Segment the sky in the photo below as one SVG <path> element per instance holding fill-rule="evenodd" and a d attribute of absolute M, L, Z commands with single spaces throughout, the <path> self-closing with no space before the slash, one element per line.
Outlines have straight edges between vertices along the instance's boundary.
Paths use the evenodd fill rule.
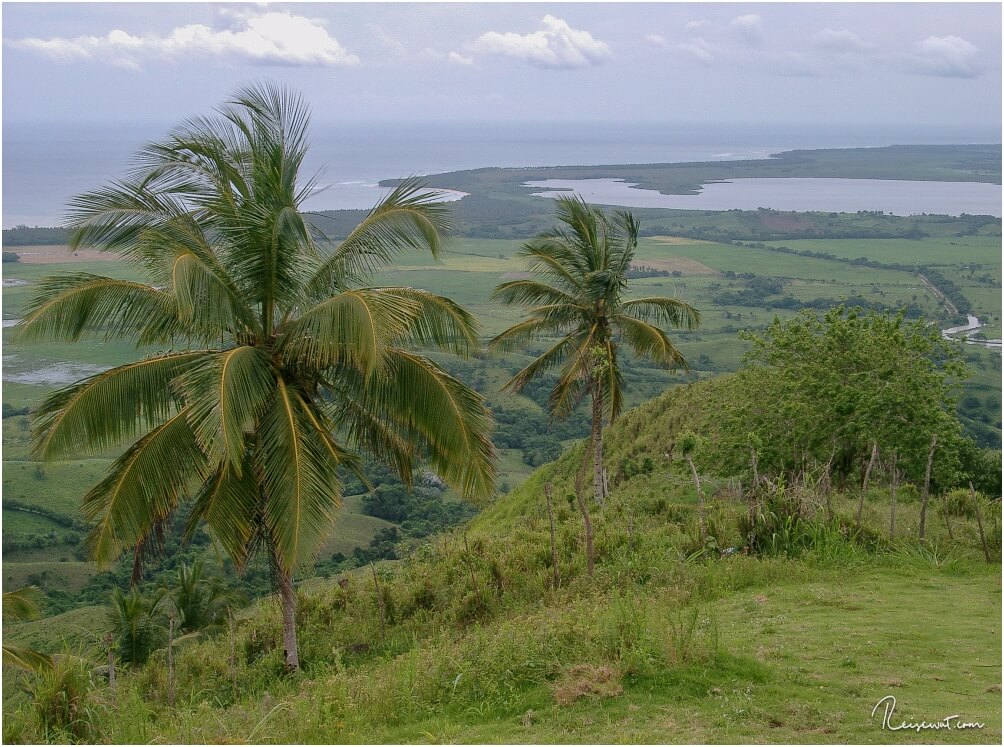
<path fill-rule="evenodd" d="M 734 4 L 718 3 L 269 3 L 3 3 L 3 122 L 171 122 L 210 110 L 242 84 L 267 77 L 297 87 L 311 104 L 315 122 L 676 122 L 848 124 L 923 124 L 1001 130 L 1001 5 L 997 3 Z"/>

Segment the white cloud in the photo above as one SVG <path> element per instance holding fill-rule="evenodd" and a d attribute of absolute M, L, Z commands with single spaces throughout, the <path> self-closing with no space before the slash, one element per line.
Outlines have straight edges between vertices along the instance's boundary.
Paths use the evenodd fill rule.
<path fill-rule="evenodd" d="M 976 59 L 979 52 L 978 48 L 966 39 L 953 35 L 941 37 L 931 36 L 915 45 L 915 53 L 901 57 L 907 70 L 915 74 L 945 77 L 970 78 L 978 77 L 981 72 Z"/>
<path fill-rule="evenodd" d="M 813 43 L 817 48 L 834 53 L 843 54 L 867 54 L 877 51 L 877 46 L 862 39 L 847 29 L 836 29 L 826 28 L 816 34 L 813 39 Z"/>
<path fill-rule="evenodd" d="M 764 42 L 764 38 L 763 27 L 761 17 L 756 14 L 746 14 L 734 18 L 731 22 L 730 25 L 743 41 L 749 44 L 758 45 Z"/>
<path fill-rule="evenodd" d="M 359 64 L 359 58 L 345 49 L 324 27 L 320 21 L 284 12 L 266 12 L 246 14 L 233 14 L 237 20 L 233 29 L 215 30 L 203 24 L 192 24 L 175 28 L 166 35 L 147 34 L 135 35 L 116 29 L 103 36 L 55 37 L 49 39 L 31 38 L 12 40 L 9 45 L 31 51 L 61 62 L 91 61 L 138 70 L 147 59 L 175 60 L 200 55 L 218 57 L 246 63 L 299 66 L 338 66 Z"/>
<path fill-rule="evenodd" d="M 668 46 L 667 40 L 662 36 L 658 34 L 647 34 L 644 38 L 645 41 L 651 45 L 664 48 Z"/>
<path fill-rule="evenodd" d="M 698 38 L 690 42 L 676 45 L 677 50 L 692 57 L 704 65 L 711 65 L 715 60 L 714 49 L 702 38 Z"/>
<path fill-rule="evenodd" d="M 684 29 L 688 31 L 694 31 L 702 29 L 710 26 L 710 22 L 704 18 L 699 20 L 693 20 L 688 22 L 684 25 Z"/>
<path fill-rule="evenodd" d="M 462 65 L 473 65 L 474 61 L 472 57 L 463 55 L 457 52 L 451 51 L 448 55 L 449 62 Z"/>
<path fill-rule="evenodd" d="M 511 32 L 503 33 L 492 31 L 481 35 L 470 47 L 472 51 L 507 56 L 541 67 L 550 68 L 581 68 L 604 63 L 612 57 L 611 50 L 605 42 L 595 39 L 588 31 L 572 29 L 566 21 L 547 14 L 542 20 L 540 30 L 524 35 Z"/>

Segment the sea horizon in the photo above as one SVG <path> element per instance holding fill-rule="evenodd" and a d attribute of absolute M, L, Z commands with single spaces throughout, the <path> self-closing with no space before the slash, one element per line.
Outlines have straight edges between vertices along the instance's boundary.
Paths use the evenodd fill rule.
<path fill-rule="evenodd" d="M 988 128 L 921 125 L 816 126 L 721 123 L 477 123 L 320 123 L 313 125 L 305 173 L 322 172 L 323 191 L 305 202 L 308 210 L 367 209 L 384 193 L 377 185 L 380 180 L 472 169 L 658 163 L 763 159 L 790 150 L 921 145 L 1000 144 Z M 165 136 L 172 126 L 152 122 L 82 123 L 5 121 L 3 125 L 3 227 L 61 225 L 67 201 L 74 195 L 126 175 L 132 155 L 145 143 Z"/>

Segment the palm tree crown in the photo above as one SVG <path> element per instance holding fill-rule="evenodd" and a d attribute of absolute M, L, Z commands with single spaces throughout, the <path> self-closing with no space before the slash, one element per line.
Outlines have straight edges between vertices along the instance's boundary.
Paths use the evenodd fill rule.
<path fill-rule="evenodd" d="M 70 207 L 71 247 L 90 245 L 116 253 L 146 273 L 147 284 L 76 272 L 44 281 L 20 327 L 21 339 L 77 340 L 90 331 L 171 349 L 92 377 L 49 396 L 37 414 L 33 449 L 47 460 L 82 447 L 101 449 L 138 437 L 83 500 L 84 515 L 95 525 L 89 544 L 94 557 L 104 563 L 141 544 L 190 496 L 190 530 L 203 520 L 238 565 L 258 546 L 264 546 L 283 575 L 314 555 L 330 529 L 341 497 L 341 469 L 357 467 L 356 451 L 365 450 L 390 461 L 406 481 L 420 457 L 468 497 L 493 494 L 495 457 L 489 436 L 492 421 L 484 400 L 413 348 L 429 344 L 462 355 L 478 345 L 475 319 L 453 301 L 416 289 L 367 287 L 368 276 L 402 250 L 425 248 L 437 254 L 450 222 L 446 206 L 412 180 L 403 181 L 332 251 L 299 207 L 316 187 L 316 177 L 301 183 L 309 114 L 297 95 L 267 84 L 242 90 L 213 116 L 188 120 L 163 141 L 144 147 L 129 177 L 74 199 Z"/>
<path fill-rule="evenodd" d="M 588 393 L 592 396 L 594 447 L 598 446 L 603 419 L 613 420 L 622 409 L 624 388 L 618 349 L 624 342 L 636 353 L 670 367 L 687 366 L 684 358 L 659 325 L 692 329 L 700 322 L 699 312 L 682 300 L 665 297 L 627 298 L 629 271 L 638 240 L 638 224 L 629 212 L 618 211 L 611 218 L 577 198 L 557 198 L 557 216 L 562 224 L 526 243 L 520 254 L 527 259 L 533 278 L 513 280 L 499 285 L 492 295 L 495 301 L 527 307 L 527 319 L 498 334 L 489 344 L 494 350 L 511 350 L 539 337 L 558 338 L 551 347 L 507 383 L 506 389 L 520 391 L 533 379 L 560 366 L 559 376 L 548 401 L 555 416 L 568 415 Z"/>

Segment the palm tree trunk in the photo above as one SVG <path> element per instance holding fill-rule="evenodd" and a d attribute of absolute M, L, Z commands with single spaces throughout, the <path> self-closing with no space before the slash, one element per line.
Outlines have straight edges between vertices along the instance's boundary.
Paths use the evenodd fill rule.
<path fill-rule="evenodd" d="M 603 475 L 603 455 L 602 432 L 603 404 L 602 397 L 599 393 L 594 391 L 592 402 L 592 432 L 593 470 L 594 496 L 601 505 L 605 503 L 605 497 Z"/>
<path fill-rule="evenodd" d="M 299 670 L 298 645 L 296 631 L 296 594 L 293 584 L 292 571 L 283 569 L 276 564 L 276 573 L 282 616 L 284 655 L 284 660 L 287 670 L 294 671 Z"/>

